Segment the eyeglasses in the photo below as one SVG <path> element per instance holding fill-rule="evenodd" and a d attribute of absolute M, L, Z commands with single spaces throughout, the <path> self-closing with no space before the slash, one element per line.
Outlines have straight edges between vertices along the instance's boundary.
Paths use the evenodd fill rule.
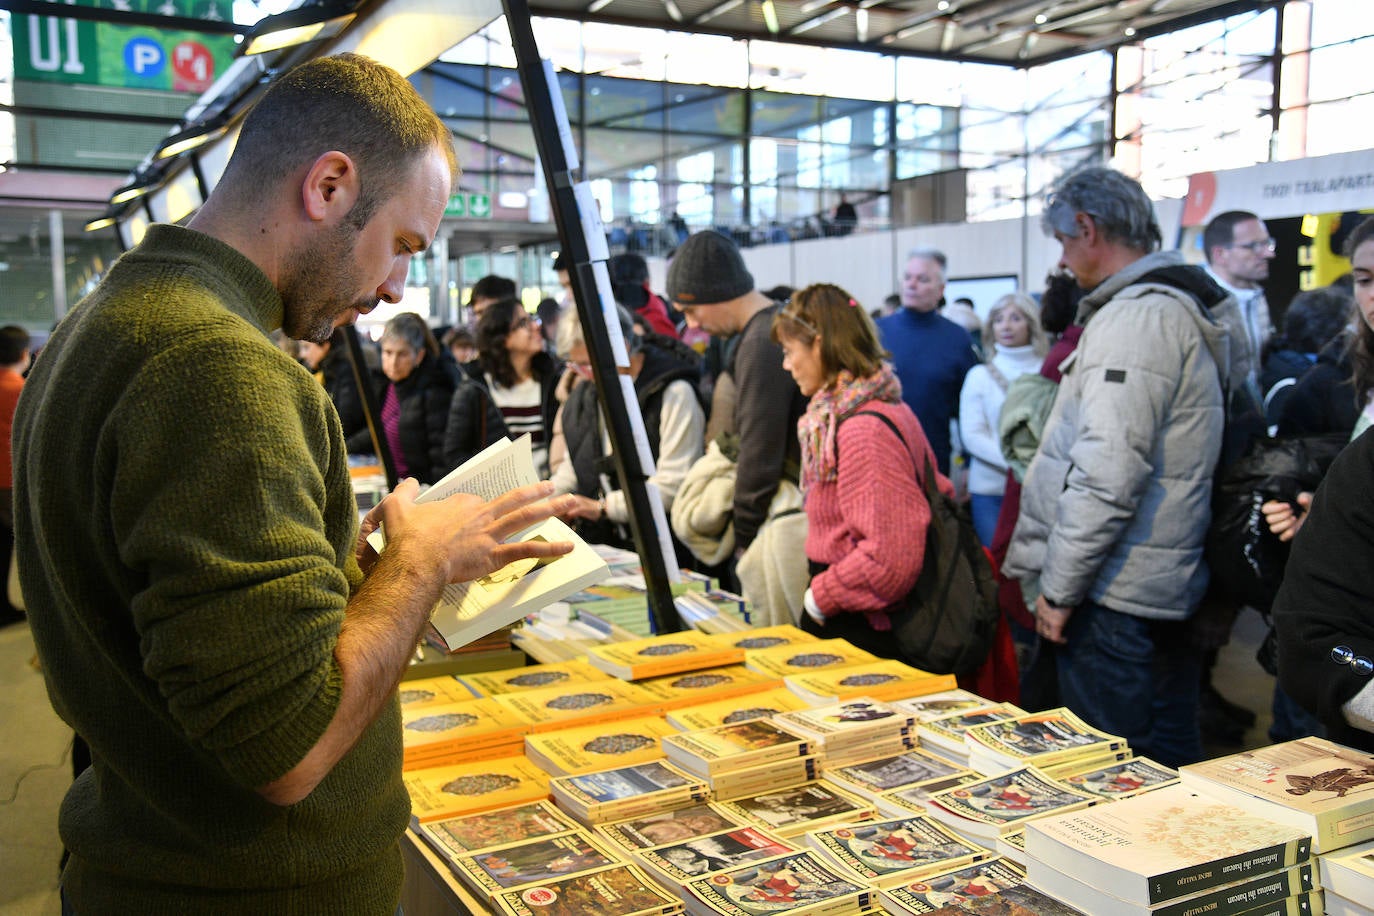
<path fill-rule="evenodd" d="M 1374 661 L 1364 656 L 1358 655 L 1348 646 L 1341 645 L 1334 647 L 1331 651 L 1331 660 L 1342 665 L 1350 665 L 1357 675 L 1368 677 L 1374 674 Z"/>
<path fill-rule="evenodd" d="M 538 326 L 540 322 L 538 318 L 525 313 L 520 315 L 515 319 L 510 328 L 510 332 L 515 332 L 530 326 Z"/>
<path fill-rule="evenodd" d="M 1247 250 L 1253 254 L 1261 254 L 1263 253 L 1272 254 L 1276 253 L 1277 243 L 1273 237 L 1243 243 L 1234 243 L 1228 247 L 1235 248 L 1242 248 Z"/>

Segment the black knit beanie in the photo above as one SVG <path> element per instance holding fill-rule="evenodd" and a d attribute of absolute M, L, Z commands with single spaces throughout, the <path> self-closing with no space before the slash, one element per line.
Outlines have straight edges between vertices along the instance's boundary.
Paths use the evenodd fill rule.
<path fill-rule="evenodd" d="M 730 239 L 712 230 L 704 230 L 690 236 L 677 250 L 669 266 L 666 287 L 667 296 L 671 301 L 689 306 L 717 304 L 739 298 L 755 289 L 754 278 L 746 267 L 737 247 Z"/>

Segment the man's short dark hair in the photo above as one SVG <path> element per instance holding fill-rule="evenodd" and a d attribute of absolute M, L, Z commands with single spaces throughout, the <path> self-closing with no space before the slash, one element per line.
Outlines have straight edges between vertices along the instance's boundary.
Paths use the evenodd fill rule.
<path fill-rule="evenodd" d="M 302 63 L 272 83 L 245 119 L 222 182 L 232 183 L 248 205 L 279 192 L 281 182 L 328 151 L 337 150 L 350 156 L 359 171 L 359 197 L 349 214 L 349 223 L 360 229 L 380 205 L 411 177 L 413 165 L 434 149 L 442 150 L 454 175 L 458 169 L 450 131 L 408 81 L 391 68 L 352 52 Z"/>
<path fill-rule="evenodd" d="M 1318 353 L 1330 341 L 1343 332 L 1350 322 L 1354 306 L 1353 299 L 1342 291 L 1330 286 L 1299 292 L 1293 299 L 1285 313 L 1283 327 L 1283 340 L 1287 347 L 1300 353 Z"/>
<path fill-rule="evenodd" d="M 1241 223 L 1260 219 L 1256 214 L 1246 211 L 1233 210 L 1221 213 L 1208 222 L 1203 232 L 1202 241 L 1205 257 L 1210 265 L 1212 258 L 1212 250 L 1216 247 L 1225 247 L 1233 244 L 1235 227 Z"/>
<path fill-rule="evenodd" d="M 476 281 L 472 287 L 469 302 L 479 299 L 496 299 L 517 298 L 517 288 L 514 280 L 496 275 L 487 275 Z"/>
<path fill-rule="evenodd" d="M 1107 240 L 1146 253 L 1156 251 L 1162 243 L 1162 235 L 1151 201 L 1137 181 L 1113 169 L 1093 166 L 1076 172 L 1064 179 L 1050 196 L 1042 217 L 1044 231 L 1076 238 L 1079 234 L 1075 219 L 1076 214 L 1081 212 L 1091 216 L 1099 232 Z"/>
<path fill-rule="evenodd" d="M 22 327 L 15 325 L 8 325 L 0 328 L 0 365 L 13 365 L 21 361 L 25 353 L 30 348 L 31 338 L 28 332 Z"/>

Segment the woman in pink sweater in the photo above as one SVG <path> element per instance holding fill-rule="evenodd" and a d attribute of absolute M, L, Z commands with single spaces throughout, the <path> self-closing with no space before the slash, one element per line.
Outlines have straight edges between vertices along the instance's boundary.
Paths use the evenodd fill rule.
<path fill-rule="evenodd" d="M 798 426 L 802 457 L 802 485 L 809 528 L 805 548 L 813 570 L 800 627 L 824 638 L 840 637 L 881 657 L 898 658 L 887 611 L 907 595 L 920 575 L 930 511 L 918 477 L 935 459 L 919 421 L 901 399 L 901 388 L 866 309 L 839 286 L 816 283 L 796 293 L 775 317 L 771 333 L 784 351 L 784 365 L 811 403 Z M 936 482 L 941 491 L 953 495 L 953 485 L 942 475 Z"/>

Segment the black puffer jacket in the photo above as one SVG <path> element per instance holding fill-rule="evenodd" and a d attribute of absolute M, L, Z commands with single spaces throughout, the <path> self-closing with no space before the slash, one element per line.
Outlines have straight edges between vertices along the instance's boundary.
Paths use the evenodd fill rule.
<path fill-rule="evenodd" d="M 366 431 L 366 423 L 362 401 L 348 356 L 343 350 L 331 348 L 319 365 L 319 371 L 323 377 L 323 385 L 335 407 L 340 418 L 344 435 L 347 439 L 362 430 Z M 366 451 L 372 451 L 369 438 Z M 363 373 L 366 378 L 369 371 L 364 367 Z"/>
<path fill-rule="evenodd" d="M 1351 434 L 1359 415 L 1353 383 L 1353 366 L 1348 355 L 1349 335 L 1342 335 L 1326 345 L 1319 354 L 1316 364 L 1307 370 L 1292 387 L 1277 419 L 1277 434 L 1282 437 L 1336 433 Z"/>
<path fill-rule="evenodd" d="M 484 384 L 471 378 L 456 365 L 452 368 L 458 377 L 449 412 L 444 439 L 443 455 L 445 463 L 451 468 L 456 468 L 489 445 L 509 434 L 499 409 L 494 403 Z"/>

